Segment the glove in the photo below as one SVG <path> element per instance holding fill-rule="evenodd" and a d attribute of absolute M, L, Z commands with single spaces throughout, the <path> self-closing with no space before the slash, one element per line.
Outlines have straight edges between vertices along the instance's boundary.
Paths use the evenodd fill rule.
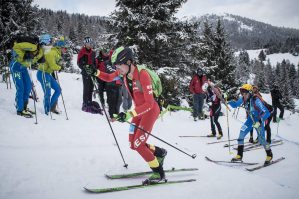
<path fill-rule="evenodd" d="M 114 117 L 117 121 L 121 122 L 125 122 L 129 120 L 132 116 L 132 114 L 129 110 L 128 112 L 122 112 L 118 114 L 113 114 Z"/>
<path fill-rule="evenodd" d="M 228 96 L 227 93 L 223 93 L 223 98 L 226 99 L 227 99 Z"/>
<path fill-rule="evenodd" d="M 255 129 L 256 127 L 256 129 L 260 127 L 260 122 L 256 122 L 253 126 Z"/>
<path fill-rule="evenodd" d="M 94 75 L 95 74 L 97 70 L 91 66 L 89 65 L 85 65 L 84 68 L 87 74 L 90 75 Z"/>

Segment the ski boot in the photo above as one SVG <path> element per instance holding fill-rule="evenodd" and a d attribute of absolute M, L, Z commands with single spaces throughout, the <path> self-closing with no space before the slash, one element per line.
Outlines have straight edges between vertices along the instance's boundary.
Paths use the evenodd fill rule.
<path fill-rule="evenodd" d="M 266 159 L 264 163 L 264 165 L 266 165 L 270 164 L 273 158 L 272 150 L 270 149 L 268 150 L 266 150 L 266 155 L 267 153 Z"/>
<path fill-rule="evenodd" d="M 259 141 L 258 136 L 253 142 L 253 144 L 255 144 L 259 143 Z"/>
<path fill-rule="evenodd" d="M 223 136 L 223 134 L 220 130 L 218 137 L 217 135 L 217 140 L 220 140 Z"/>
<path fill-rule="evenodd" d="M 214 133 L 210 133 L 212 134 L 208 134 L 207 137 L 216 137 L 216 134 Z"/>
<path fill-rule="evenodd" d="M 235 157 L 231 159 L 231 162 L 242 162 L 243 153 L 244 145 L 238 145 L 238 153 Z"/>
<path fill-rule="evenodd" d="M 21 111 L 17 111 L 17 115 L 24 116 L 22 117 L 29 118 L 33 118 L 33 115 L 29 112 L 25 110 Z"/>
<path fill-rule="evenodd" d="M 194 121 L 197 121 L 197 117 L 193 117 Z"/>
<path fill-rule="evenodd" d="M 143 185 L 148 185 L 155 184 L 163 182 L 167 182 L 167 179 L 165 179 L 165 173 L 163 168 L 162 165 L 159 165 L 159 166 L 155 168 L 151 168 L 153 172 L 150 177 L 142 182 Z"/>
<path fill-rule="evenodd" d="M 252 143 L 253 145 L 253 138 L 254 137 L 250 136 L 249 143 Z"/>
<path fill-rule="evenodd" d="M 36 114 L 35 111 L 29 109 L 28 106 L 28 102 L 25 102 L 24 105 L 24 110 L 30 113 L 31 114 Z"/>
<path fill-rule="evenodd" d="M 159 147 L 154 147 L 156 148 L 154 154 L 156 156 L 159 163 L 159 166 L 160 164 L 163 168 L 164 160 L 167 154 L 167 150 L 164 149 Z"/>
<path fill-rule="evenodd" d="M 50 111 L 55 114 L 60 114 L 60 111 L 57 110 L 57 102 L 52 105 L 54 106 L 52 106 Z"/>

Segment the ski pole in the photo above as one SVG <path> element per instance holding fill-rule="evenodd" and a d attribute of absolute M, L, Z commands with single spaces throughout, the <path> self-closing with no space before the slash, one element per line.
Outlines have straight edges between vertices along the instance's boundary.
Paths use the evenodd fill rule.
<path fill-rule="evenodd" d="M 228 106 L 227 106 L 226 107 L 226 112 L 227 118 L 227 122 L 228 136 L 229 150 L 229 154 L 234 154 L 231 152 L 230 137 L 229 125 L 228 112 Z M 225 104 L 227 105 L 227 97 L 225 99 Z"/>
<path fill-rule="evenodd" d="M 101 105 L 104 112 L 105 116 L 110 128 L 113 135 L 114 139 L 116 143 L 122 159 L 124 164 L 123 166 L 126 168 L 128 167 L 128 165 L 125 161 L 121 150 L 116 137 L 110 122 L 106 111 L 104 107 L 104 105 L 101 101 L 101 99 L 100 101 Z M 98 90 L 98 85 L 96 83 L 95 77 L 91 76 L 92 81 L 97 90 Z M 100 98 L 100 96 L 98 92 L 98 94 L 99 100 Z"/>
<path fill-rule="evenodd" d="M 195 154 L 191 155 L 180 149 L 167 142 L 160 138 L 152 134 L 140 127 L 128 121 L 125 121 L 129 124 L 132 125 L 137 128 L 141 130 L 146 133 L 146 134 L 151 136 L 168 145 L 185 154 L 188 155 L 188 156 L 194 158 L 192 159 L 196 158 L 197 155 Z"/>
<path fill-rule="evenodd" d="M 238 117 L 238 115 L 240 107 L 237 108 L 237 114 L 236 112 L 235 119 L 239 118 Z"/>
<path fill-rule="evenodd" d="M 32 95 L 34 99 L 33 98 L 34 105 L 35 115 L 34 113 L 35 117 L 35 124 L 38 124 L 37 119 L 36 103 L 35 99 L 37 99 L 36 93 L 33 91 L 34 85 L 32 78 L 32 72 L 31 63 L 30 61 L 29 68 L 29 75 L 32 86 L 31 91 L 31 95 Z"/>
<path fill-rule="evenodd" d="M 65 105 L 64 98 L 63 97 L 62 88 L 61 91 L 61 95 L 62 99 L 65 112 L 66 116 L 66 120 L 69 120 L 67 113 L 67 111 Z M 56 73 L 54 73 L 57 79 L 58 83 L 60 87 L 61 89 L 61 87 L 58 76 L 57 71 L 54 72 Z"/>

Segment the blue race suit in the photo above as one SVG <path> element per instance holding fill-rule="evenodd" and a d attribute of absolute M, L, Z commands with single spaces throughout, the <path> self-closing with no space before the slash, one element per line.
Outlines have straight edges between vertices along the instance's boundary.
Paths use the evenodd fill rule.
<path fill-rule="evenodd" d="M 243 97 L 240 97 L 238 101 L 231 101 L 227 103 L 233 108 L 239 107 L 240 105 L 244 103 L 247 114 L 248 116 L 245 122 L 242 126 L 240 132 L 238 140 L 238 145 L 243 145 L 245 136 L 249 133 L 253 126 L 256 122 L 260 122 L 261 123 L 260 127 L 256 129 L 259 137 L 259 141 L 261 145 L 263 145 L 266 150 L 270 148 L 266 141 L 265 140 L 265 134 L 264 123 L 266 119 L 270 116 L 270 113 L 259 98 L 255 97 L 250 97 L 250 99 L 245 102 L 244 102 Z"/>

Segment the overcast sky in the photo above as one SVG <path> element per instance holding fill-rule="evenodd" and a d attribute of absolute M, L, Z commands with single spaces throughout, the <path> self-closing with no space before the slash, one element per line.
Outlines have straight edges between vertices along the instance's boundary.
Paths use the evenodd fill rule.
<path fill-rule="evenodd" d="M 234 14 L 249 18 L 276 26 L 281 26 L 295 28 L 299 29 L 299 0 L 188 0 L 182 7 L 176 16 L 180 18 L 184 16 L 200 16 L 206 14 L 212 14 L 227 13 Z M 86 1 L 82 0 L 34 0 L 35 5 L 36 3 L 41 8 L 48 8 L 54 10 L 65 10 L 70 13 L 82 13 L 90 15 L 108 16 L 115 8 L 115 0 L 90 0 Z"/>

